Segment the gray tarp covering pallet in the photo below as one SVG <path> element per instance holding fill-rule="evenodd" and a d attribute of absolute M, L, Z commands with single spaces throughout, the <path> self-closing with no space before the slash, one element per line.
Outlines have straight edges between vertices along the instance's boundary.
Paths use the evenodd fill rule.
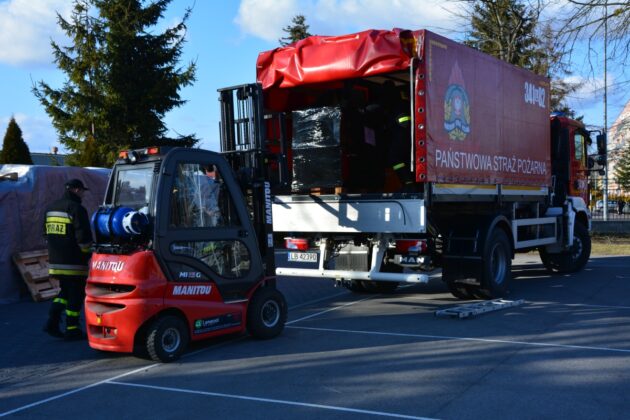
<path fill-rule="evenodd" d="M 29 165 L 19 165 L 5 164 L 0 166 L 0 176 L 13 174 L 0 182 L 0 304 L 13 303 L 20 299 L 20 290 L 25 288 L 19 272 L 12 262 L 12 256 L 17 253 L 45 249 L 46 245 L 43 236 L 43 226 L 44 212 L 47 205 L 61 197 L 65 189 L 64 184 L 68 179 L 79 178 L 90 190 L 84 195 L 83 204 L 90 216 L 102 202 L 110 170 L 99 168 L 61 167 Z"/>
<path fill-rule="evenodd" d="M 501 299 L 494 299 L 494 300 L 472 303 L 435 311 L 435 316 L 448 316 L 460 318 L 465 318 L 483 313 L 499 310 L 521 305 L 525 302 L 523 299 L 512 301 Z"/>

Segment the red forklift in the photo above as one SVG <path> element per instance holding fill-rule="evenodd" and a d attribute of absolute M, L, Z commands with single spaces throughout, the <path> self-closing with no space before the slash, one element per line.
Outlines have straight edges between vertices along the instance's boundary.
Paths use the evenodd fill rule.
<path fill-rule="evenodd" d="M 242 143 L 237 133 L 250 122 L 232 120 L 233 128 L 223 127 L 222 154 L 196 149 L 155 147 L 121 152 L 111 174 L 103 205 L 92 217 L 96 241 L 86 288 L 85 312 L 89 345 L 95 349 L 117 352 L 130 352 L 163 362 L 175 361 L 192 341 L 247 331 L 252 337 L 264 339 L 275 337 L 282 332 L 287 316 L 286 300 L 276 286 L 272 227 L 270 185 L 265 173 L 265 153 L 254 138 Z M 227 101 L 223 106 L 233 113 Z"/>

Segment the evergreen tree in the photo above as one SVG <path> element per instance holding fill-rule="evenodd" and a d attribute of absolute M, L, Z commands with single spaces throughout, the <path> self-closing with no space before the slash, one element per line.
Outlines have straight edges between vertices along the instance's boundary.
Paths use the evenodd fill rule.
<path fill-rule="evenodd" d="M 582 85 L 582 83 L 570 83 L 560 77 L 553 77 L 557 74 L 570 75 L 571 73 L 564 61 L 566 54 L 562 48 L 551 25 L 547 23 L 540 32 L 539 39 L 539 46 L 536 50 L 532 59 L 532 64 L 529 69 L 537 74 L 549 77 L 551 78 L 550 95 L 550 110 L 561 112 L 573 118 L 576 118 L 575 111 L 570 108 L 566 101 L 567 96 L 577 91 Z M 580 119 L 583 117 L 576 117 Z"/>
<path fill-rule="evenodd" d="M 21 130 L 14 118 L 11 118 L 4 137 L 2 150 L 0 153 L 0 163 L 21 164 L 33 164 L 28 146 L 23 139 Z"/>
<path fill-rule="evenodd" d="M 618 161 L 615 167 L 615 175 L 617 182 L 625 192 L 630 192 L 630 142 L 625 145 L 625 146 L 621 153 Z"/>
<path fill-rule="evenodd" d="M 312 35 L 308 32 L 309 25 L 306 24 L 306 19 L 304 15 L 296 15 L 292 20 L 292 25 L 287 26 L 282 30 L 287 33 L 287 36 L 279 39 L 280 46 L 286 46 L 305 38 L 306 38 Z"/>
<path fill-rule="evenodd" d="M 169 145 L 192 146 L 198 141 L 193 134 L 169 139 L 163 118 L 167 112 L 186 103 L 179 95 L 180 89 L 195 82 L 196 63 L 190 63 L 183 68 L 178 66 L 183 47 L 186 24 L 192 10 L 187 9 L 182 21 L 172 28 L 156 34 L 154 29 L 171 0 L 155 0 L 144 6 L 142 0 L 74 0 L 72 16 L 68 21 L 58 15 L 59 24 L 73 44 L 64 47 L 51 42 L 57 66 L 68 76 L 62 88 L 56 90 L 41 80 L 32 90 L 51 117 L 62 144 L 74 154 L 68 158 L 69 163 L 93 166 L 109 166 L 122 149 L 144 147 L 150 145 Z M 89 156 L 81 156 L 85 152 Z"/>
<path fill-rule="evenodd" d="M 560 111 L 570 116 L 574 116 L 574 111 L 567 106 L 565 97 L 580 88 L 580 84 L 568 83 L 555 75 L 569 75 L 568 68 L 564 62 L 565 54 L 550 24 L 540 27 L 539 16 L 542 9 L 529 6 L 519 0 L 473 0 L 471 8 L 466 12 L 472 28 L 468 38 L 464 43 L 474 48 L 507 62 L 530 70 L 540 75 L 546 76 L 552 79 L 550 91 L 550 110 L 555 111 Z"/>
<path fill-rule="evenodd" d="M 517 0 L 477 0 L 472 3 L 472 8 L 470 12 L 470 21 L 472 29 L 468 38 L 464 43 L 478 50 L 489 54 L 509 63 L 526 68 L 531 68 L 536 54 L 538 41 L 534 34 L 538 20 L 538 12 L 526 6 Z"/>

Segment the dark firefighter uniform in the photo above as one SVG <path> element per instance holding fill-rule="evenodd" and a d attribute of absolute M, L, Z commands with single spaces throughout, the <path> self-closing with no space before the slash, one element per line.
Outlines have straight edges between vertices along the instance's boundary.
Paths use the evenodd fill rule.
<path fill-rule="evenodd" d="M 410 156 L 410 128 L 411 118 L 408 110 L 402 110 L 399 108 L 390 118 L 388 129 L 389 134 L 391 138 L 391 145 L 389 150 L 388 159 L 391 168 L 396 174 L 403 187 L 408 187 L 413 185 L 413 174 L 409 168 Z"/>
<path fill-rule="evenodd" d="M 49 263 L 49 276 L 59 279 L 61 289 L 59 295 L 54 300 L 51 306 L 47 323 L 43 329 L 51 335 L 68 339 L 75 339 L 82 338 L 83 334 L 79 327 L 79 317 L 85 295 L 85 286 L 88 273 L 88 263 L 90 256 L 90 247 L 92 243 L 92 236 L 87 211 L 81 204 L 81 197 L 86 189 L 80 180 L 72 179 L 65 184 L 66 190 L 63 197 L 53 203 L 46 209 L 44 225 L 44 232 L 48 243 Z M 59 327 L 61 317 L 64 310 L 66 317 L 66 332 L 62 333 Z"/>
<path fill-rule="evenodd" d="M 392 81 L 386 81 L 377 93 L 377 102 L 366 106 L 362 112 L 365 125 L 382 133 L 381 135 L 386 139 L 387 149 L 386 155 L 388 167 L 395 172 L 402 187 L 402 191 L 412 191 L 414 186 L 414 174 L 410 168 L 411 140 L 411 118 L 409 101 L 403 99 L 400 91 Z"/>

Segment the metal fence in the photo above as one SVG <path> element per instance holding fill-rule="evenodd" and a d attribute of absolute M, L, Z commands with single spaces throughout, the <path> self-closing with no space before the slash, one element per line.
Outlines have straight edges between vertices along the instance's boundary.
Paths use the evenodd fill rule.
<path fill-rule="evenodd" d="M 590 208 L 593 220 L 608 220 L 613 221 L 626 220 L 630 221 L 630 195 L 621 194 L 617 189 L 608 191 L 608 199 L 607 218 L 605 219 L 604 201 L 601 194 L 591 199 Z"/>

